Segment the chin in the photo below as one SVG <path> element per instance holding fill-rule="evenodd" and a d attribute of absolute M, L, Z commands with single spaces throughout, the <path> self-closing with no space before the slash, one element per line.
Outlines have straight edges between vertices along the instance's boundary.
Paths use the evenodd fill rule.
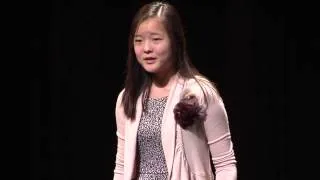
<path fill-rule="evenodd" d="M 158 68 L 150 67 L 144 67 L 144 70 L 148 72 L 149 73 L 157 73 L 158 72 Z"/>
<path fill-rule="evenodd" d="M 148 73 L 153 74 L 155 74 L 159 71 L 149 70 L 145 69 Z"/>

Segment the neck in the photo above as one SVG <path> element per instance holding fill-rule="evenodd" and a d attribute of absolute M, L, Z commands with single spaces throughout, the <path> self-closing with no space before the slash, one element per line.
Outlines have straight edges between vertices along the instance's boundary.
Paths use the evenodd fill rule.
<path fill-rule="evenodd" d="M 172 72 L 168 72 L 164 75 L 166 76 L 154 76 L 152 79 L 152 85 L 151 85 L 149 97 L 158 98 L 168 96 L 171 88 L 177 76 L 177 75 L 174 71 Z"/>
<path fill-rule="evenodd" d="M 167 72 L 162 74 L 163 75 L 154 75 L 152 79 L 152 85 L 158 88 L 164 88 L 168 87 L 170 88 L 172 82 L 175 78 L 176 76 L 176 72 L 172 70 L 172 71 Z"/>

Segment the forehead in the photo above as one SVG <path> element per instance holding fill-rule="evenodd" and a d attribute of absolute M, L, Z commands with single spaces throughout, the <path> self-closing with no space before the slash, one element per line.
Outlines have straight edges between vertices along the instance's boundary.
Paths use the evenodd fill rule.
<path fill-rule="evenodd" d="M 156 17 L 152 17 L 154 18 L 149 18 L 143 21 L 138 25 L 136 30 L 135 35 L 140 35 L 157 34 L 166 34 L 166 30 L 163 23 L 160 18 Z"/>

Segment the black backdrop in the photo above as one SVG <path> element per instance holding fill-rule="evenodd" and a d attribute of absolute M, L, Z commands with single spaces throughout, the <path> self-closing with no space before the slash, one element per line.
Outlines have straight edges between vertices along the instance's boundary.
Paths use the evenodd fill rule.
<path fill-rule="evenodd" d="M 33 58 L 31 62 L 30 96 L 31 100 L 30 143 L 30 178 L 36 180 L 45 179 L 112 179 L 116 149 L 114 109 L 116 98 L 123 84 L 129 26 L 133 14 L 144 1 L 136 1 L 118 2 L 102 0 L 85 1 L 56 0 L 52 1 L 31 3 L 28 19 L 30 34 L 30 51 Z M 264 1 L 234 0 L 214 2 L 204 2 L 172 1 L 181 14 L 186 31 L 189 53 L 193 62 L 201 72 L 216 82 L 228 110 L 231 131 L 238 163 L 239 180 L 280 180 L 287 179 L 287 145 L 288 123 L 294 124 L 294 120 L 303 116 L 307 118 L 312 115 L 300 115 L 295 110 L 305 110 L 310 107 L 303 106 L 298 108 L 293 104 L 300 102 L 297 93 L 309 98 L 310 89 L 308 85 L 316 80 L 314 62 L 319 43 L 312 13 L 306 19 L 296 12 L 297 3 L 290 6 L 280 1 Z"/>

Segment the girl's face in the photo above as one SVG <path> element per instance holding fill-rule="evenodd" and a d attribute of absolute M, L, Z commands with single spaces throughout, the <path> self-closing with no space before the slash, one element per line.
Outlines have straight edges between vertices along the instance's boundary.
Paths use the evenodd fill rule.
<path fill-rule="evenodd" d="M 173 69 L 173 61 L 172 56 L 171 45 L 170 40 L 168 34 L 161 21 L 159 17 L 154 17 L 148 19 L 144 21 L 138 26 L 134 36 L 134 49 L 136 57 L 140 65 L 148 72 L 156 75 L 160 75 L 160 74 L 164 75 Z"/>

